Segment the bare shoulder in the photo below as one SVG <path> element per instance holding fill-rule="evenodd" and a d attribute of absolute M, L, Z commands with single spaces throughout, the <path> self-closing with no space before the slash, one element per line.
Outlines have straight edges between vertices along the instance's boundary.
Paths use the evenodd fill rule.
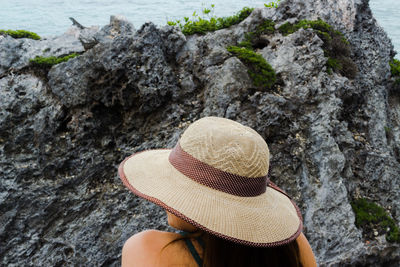
<path fill-rule="evenodd" d="M 315 257 L 313 253 L 312 249 L 307 239 L 303 233 L 302 232 L 296 240 L 298 244 L 299 248 L 300 255 L 300 259 L 304 267 L 315 267 L 317 266 Z"/>
<path fill-rule="evenodd" d="M 147 230 L 140 232 L 130 237 L 127 241 L 128 242 L 138 243 L 138 241 L 141 245 L 145 245 L 147 243 L 153 244 L 158 243 L 170 242 L 172 240 L 180 236 L 178 235 L 180 234 L 170 232 L 166 232 L 157 230 Z"/>
<path fill-rule="evenodd" d="M 179 234 L 154 230 L 145 230 L 147 231 L 140 232 L 130 237 L 125 243 L 123 247 L 122 254 L 122 267 L 135 266 L 135 267 L 146 266 L 159 266 L 159 263 L 161 252 L 165 246 L 177 238 Z"/>

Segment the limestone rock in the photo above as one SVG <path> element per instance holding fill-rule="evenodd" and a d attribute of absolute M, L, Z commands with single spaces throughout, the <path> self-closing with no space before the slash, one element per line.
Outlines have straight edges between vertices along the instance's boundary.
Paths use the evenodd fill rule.
<path fill-rule="evenodd" d="M 289 193 L 300 206 L 304 219 L 304 231 L 313 248 L 320 266 L 397 266 L 400 259 L 400 245 L 388 242 L 380 233 L 372 240 L 366 240 L 361 230 L 355 226 L 355 217 L 350 204 L 356 197 L 366 197 L 390 210 L 392 217 L 400 222 L 400 96 L 393 87 L 388 63 L 395 52 L 385 32 L 378 26 L 365 0 L 316 1 L 285 0 L 275 9 L 267 8 L 257 9 L 244 21 L 232 27 L 203 35 L 184 36 L 177 27 L 166 26 L 159 28 L 149 22 L 136 30 L 123 18 L 113 17 L 110 24 L 101 29 L 73 30 L 59 39 L 66 38 L 62 46 L 56 38 L 37 41 L 4 37 L 0 41 L 0 178 L 0 263 L 6 266 L 72 266 L 77 265 L 118 266 L 123 242 L 131 235 L 147 228 L 168 229 L 162 209 L 136 197 L 123 186 L 117 175 L 118 164 L 127 156 L 139 150 L 174 146 L 183 130 L 194 120 L 207 115 L 221 116 L 236 120 L 257 130 L 268 142 L 271 154 L 271 179 Z M 246 32 L 254 31 L 265 19 L 274 20 L 278 26 L 284 23 L 321 18 L 344 33 L 351 46 L 351 56 L 359 71 L 353 80 L 336 73 L 328 74 L 322 41 L 312 29 L 302 29 L 285 37 L 278 32 L 265 36 L 256 52 L 269 62 L 277 74 L 278 82 L 272 89 L 261 90 L 252 83 L 246 65 L 227 51 L 226 47 L 244 40 Z M 57 55 L 69 52 L 84 52 L 80 56 L 52 67 L 48 73 L 38 75 L 35 69 L 25 68 L 28 59 L 37 55 Z"/>
<path fill-rule="evenodd" d="M 111 41 L 113 39 L 117 36 L 120 35 L 130 35 L 134 33 L 135 29 L 132 23 L 127 20 L 125 16 L 119 15 L 112 15 L 110 18 L 110 24 L 107 25 L 103 27 L 100 31 L 95 33 L 92 37 L 95 40 L 102 43 Z"/>
<path fill-rule="evenodd" d="M 47 57 L 54 56 L 64 56 L 76 52 L 81 52 L 85 51 L 81 43 L 73 31 L 67 31 L 65 34 L 55 37 L 44 38 L 40 40 L 36 40 L 25 38 L 19 39 L 15 39 L 9 36 L 6 36 L 0 39 L 0 48 L 1 46 L 0 55 L 1 60 L 0 63 L 0 76 L 6 74 L 6 72 L 17 71 L 29 65 L 29 60 L 39 56 Z"/>

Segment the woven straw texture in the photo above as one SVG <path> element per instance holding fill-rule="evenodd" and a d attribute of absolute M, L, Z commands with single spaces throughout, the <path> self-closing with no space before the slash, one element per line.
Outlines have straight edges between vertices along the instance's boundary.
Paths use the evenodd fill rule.
<path fill-rule="evenodd" d="M 220 191 L 239 196 L 257 196 L 265 192 L 268 178 L 265 176 L 254 178 L 250 178 L 233 174 L 220 170 L 198 160 L 184 151 L 182 149 L 178 143 L 169 155 L 169 161 L 177 170 L 186 176 L 199 183 Z"/>
<path fill-rule="evenodd" d="M 265 193 L 256 197 L 241 197 L 215 190 L 200 184 L 188 178 L 171 166 L 168 160 L 170 150 L 155 150 L 142 152 L 127 160 L 123 166 L 123 170 L 130 184 L 138 191 L 157 199 L 212 231 L 241 240 L 257 243 L 270 243 L 288 239 L 298 231 L 300 221 L 295 208 L 288 197 L 272 188 L 268 187 Z M 151 168 L 147 167 L 151 161 Z"/>
<path fill-rule="evenodd" d="M 214 117 L 209 117 L 206 119 L 202 119 L 195 122 L 184 132 L 180 140 L 180 144 L 182 149 L 197 159 L 220 170 L 241 176 L 254 177 L 266 176 L 268 174 L 269 162 L 269 152 L 267 144 L 261 136 L 252 129 L 230 120 Z"/>
<path fill-rule="evenodd" d="M 302 225 L 297 208 L 286 195 L 273 186 L 268 187 L 260 193 L 252 196 L 234 195 L 223 185 L 223 190 L 213 188 L 216 182 L 204 183 L 189 177 L 191 172 L 186 172 L 187 176 L 172 165 L 169 159 L 171 150 L 149 150 L 134 155 L 127 159 L 121 164 L 119 172 L 122 179 L 129 189 L 140 196 L 150 200 L 200 228 L 230 240 L 248 245 L 263 246 L 272 246 L 284 244 L 296 238 L 300 233 Z M 269 151 L 266 143 L 255 131 L 238 123 L 225 119 L 207 117 L 193 123 L 184 133 L 179 142 L 182 149 L 198 160 L 229 174 L 238 175 L 250 180 L 268 175 L 269 159 Z M 224 179 L 226 175 L 219 178 Z M 238 179 L 227 179 L 233 181 Z"/>

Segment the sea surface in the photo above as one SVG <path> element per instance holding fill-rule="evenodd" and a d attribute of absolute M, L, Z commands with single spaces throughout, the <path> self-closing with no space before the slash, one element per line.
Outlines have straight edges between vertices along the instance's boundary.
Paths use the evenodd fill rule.
<path fill-rule="evenodd" d="M 379 25 L 384 28 L 386 32 L 391 39 L 394 46 L 394 48 L 397 53 L 396 58 L 400 59 L 400 0 L 370 0 L 370 7 Z"/>
<path fill-rule="evenodd" d="M 145 21 L 151 21 L 158 25 L 165 25 L 167 21 L 181 19 L 186 16 L 190 18 L 195 10 L 199 15 L 204 8 L 208 8 L 213 4 L 215 5 L 213 14 L 217 16 L 226 16 L 233 15 L 245 6 L 252 7 L 262 7 L 264 3 L 270 1 L 244 0 L 170 0 L 166 1 L 156 0 L 116 0 L 112 1 L 106 0 L 0 0 L 0 29 L 23 29 L 35 32 L 42 36 L 60 35 L 66 31 L 71 25 L 69 17 L 73 17 L 80 23 L 85 26 L 97 25 L 102 26 L 108 24 L 110 15 L 120 14 L 126 16 L 138 29 Z M 370 6 L 379 24 L 386 30 L 394 45 L 396 51 L 400 52 L 400 0 L 370 0 Z"/>

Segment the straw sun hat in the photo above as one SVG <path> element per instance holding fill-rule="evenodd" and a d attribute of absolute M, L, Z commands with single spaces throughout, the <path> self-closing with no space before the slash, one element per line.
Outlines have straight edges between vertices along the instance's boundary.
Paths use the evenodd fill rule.
<path fill-rule="evenodd" d="M 257 132 L 250 128 L 228 119 L 213 117 L 206 117 L 196 121 L 190 125 L 182 135 L 174 149 L 166 149 L 150 150 L 137 153 L 125 159 L 119 166 L 119 174 L 124 184 L 134 193 L 160 206 L 184 220 L 205 231 L 231 241 L 246 245 L 260 247 L 270 247 L 286 244 L 297 238 L 302 229 L 302 220 L 298 208 L 284 192 L 268 180 L 269 158 L 269 152 L 267 144 Z"/>

